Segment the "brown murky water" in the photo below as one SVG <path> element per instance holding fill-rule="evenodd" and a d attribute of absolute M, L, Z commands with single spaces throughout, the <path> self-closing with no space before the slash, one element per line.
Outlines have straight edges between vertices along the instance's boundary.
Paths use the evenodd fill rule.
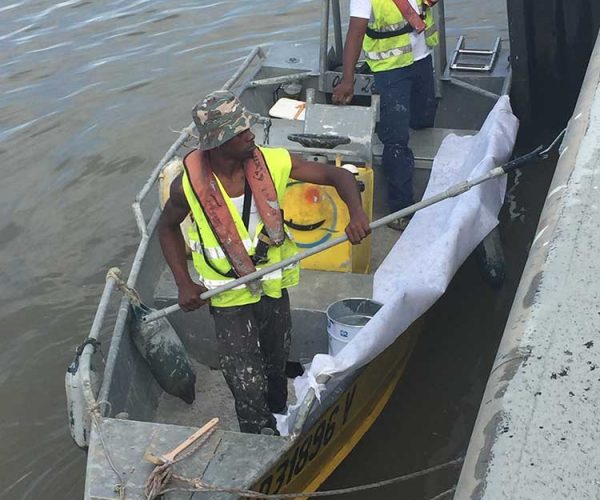
<path fill-rule="evenodd" d="M 223 84 L 252 47 L 319 37 L 318 1 L 255 0 L 251 2 L 184 0 L 89 1 L 5 0 L 0 7 L 0 309 L 0 499 L 59 499 L 80 497 L 83 489 L 85 456 L 72 442 L 67 429 L 63 377 L 74 348 L 88 333 L 108 266 L 129 264 L 139 238 L 129 204 L 180 128 L 188 125 L 190 108 L 199 97 Z M 451 286 L 452 295 L 437 304 L 406 376 L 381 418 L 324 487 L 349 486 L 401 474 L 454 458 L 464 451 L 524 256 L 531 228 L 524 208 L 515 205 L 505 217 L 515 257 L 509 270 L 510 281 L 499 296 L 479 282 L 474 262 L 468 261 Z M 488 44 L 498 33 L 507 38 L 503 1 L 446 0 L 449 46 L 462 33 Z M 430 498 L 454 482 L 457 470 L 422 480 L 348 498 Z"/>

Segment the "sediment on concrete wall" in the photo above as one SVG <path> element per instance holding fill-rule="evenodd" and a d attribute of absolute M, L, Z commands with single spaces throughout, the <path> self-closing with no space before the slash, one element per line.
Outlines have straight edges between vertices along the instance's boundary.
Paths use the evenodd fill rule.
<path fill-rule="evenodd" d="M 600 404 L 600 272 L 600 98 L 600 38 L 597 39 L 577 103 L 561 148 L 560 157 L 523 274 L 481 405 L 454 499 L 525 499 L 576 498 L 580 500 L 597 498 L 600 490 L 595 478 L 600 467 L 600 457 L 594 444 L 600 442 L 600 425 L 597 418 L 597 409 Z"/>

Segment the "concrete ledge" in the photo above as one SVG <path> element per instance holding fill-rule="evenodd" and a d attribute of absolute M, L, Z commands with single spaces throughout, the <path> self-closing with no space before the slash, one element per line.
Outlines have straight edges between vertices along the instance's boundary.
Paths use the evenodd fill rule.
<path fill-rule="evenodd" d="M 561 149 L 561 155 L 499 350 L 485 392 L 455 495 L 455 499 L 596 499 L 600 497 L 600 453 L 596 450 L 600 439 L 600 420 L 597 415 L 600 404 L 600 37 L 589 66 L 576 109 Z"/>

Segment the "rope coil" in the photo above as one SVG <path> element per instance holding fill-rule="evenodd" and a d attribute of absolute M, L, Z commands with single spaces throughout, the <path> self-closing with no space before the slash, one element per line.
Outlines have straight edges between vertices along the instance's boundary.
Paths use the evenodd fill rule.
<path fill-rule="evenodd" d="M 135 289 L 129 287 L 122 278 L 122 274 L 119 268 L 113 267 L 107 272 L 106 279 L 112 279 L 117 287 L 127 298 L 132 305 L 140 307 L 142 303 L 141 299 L 138 293 Z"/>

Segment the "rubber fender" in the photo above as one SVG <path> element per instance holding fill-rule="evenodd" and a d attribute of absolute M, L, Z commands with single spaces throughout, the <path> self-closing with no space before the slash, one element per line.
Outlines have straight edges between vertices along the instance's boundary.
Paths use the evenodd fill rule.
<path fill-rule="evenodd" d="M 150 312 L 150 309 L 132 306 L 133 312 L 131 316 L 131 326 L 130 330 L 132 339 L 138 351 L 149 366 L 151 372 L 162 389 L 169 394 L 179 397 L 188 404 L 194 403 L 195 395 L 195 388 L 196 376 L 192 368 L 190 360 L 186 350 L 179 337 L 167 319 L 163 318 L 147 323 L 142 321 L 142 317 Z"/>
<path fill-rule="evenodd" d="M 504 282 L 506 272 L 505 267 L 505 259 L 499 229 L 497 226 L 487 235 L 477 248 L 475 252 L 480 270 L 481 275 L 485 282 L 494 289 L 499 289 Z"/>
<path fill-rule="evenodd" d="M 159 177 L 159 201 L 161 209 L 163 209 L 170 196 L 170 190 L 173 180 L 183 173 L 184 168 L 182 159 L 176 156 L 165 165 Z M 188 232 L 193 223 L 190 215 L 188 215 L 181 224 L 181 229 L 186 246 L 186 253 L 189 257 L 191 254 L 191 248 L 189 242 Z"/>
<path fill-rule="evenodd" d="M 81 378 L 81 371 L 77 362 L 73 362 L 69 367 L 65 375 L 65 389 L 67 401 L 67 410 L 70 433 L 73 439 L 79 447 L 84 448 L 88 447 L 91 428 L 91 416 L 85 398 L 83 391 L 83 384 Z M 90 377 L 94 394 L 97 394 L 97 389 L 99 380 L 97 372 L 92 369 Z"/>

